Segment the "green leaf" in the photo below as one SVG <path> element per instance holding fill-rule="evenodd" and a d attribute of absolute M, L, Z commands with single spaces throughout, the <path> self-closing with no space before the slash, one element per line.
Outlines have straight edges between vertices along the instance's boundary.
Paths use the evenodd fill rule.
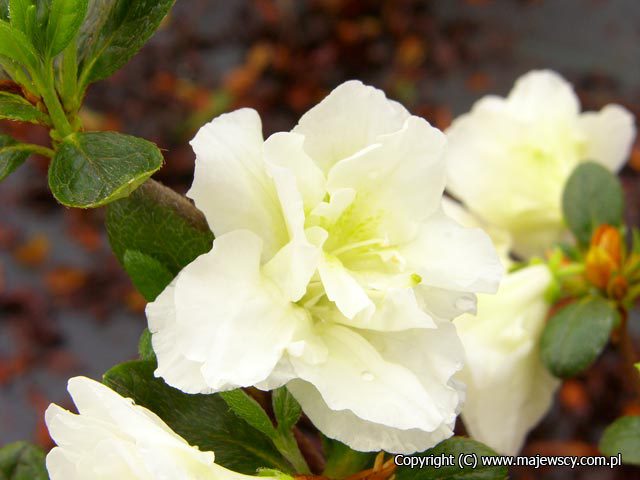
<path fill-rule="evenodd" d="M 60 203 L 69 207 L 92 208 L 99 207 L 118 199 L 126 197 L 162 166 L 163 160 L 162 154 L 154 144 L 143 139 L 113 132 L 95 132 L 93 133 L 75 133 L 66 137 L 59 147 L 49 169 L 49 185 L 53 194 Z"/>
<path fill-rule="evenodd" d="M 154 181 L 149 181 L 144 184 L 129 197 L 110 204 L 107 210 L 106 224 L 110 244 L 117 257 L 124 266 L 124 256 L 127 250 L 136 250 L 157 260 L 174 275 L 200 255 L 209 251 L 212 246 L 213 236 L 202 213 L 198 210 L 184 197 Z"/>
<path fill-rule="evenodd" d="M 326 460 L 325 468 L 322 474 L 324 477 L 338 479 L 345 478 L 356 473 L 373 466 L 377 454 L 373 452 L 361 452 L 353 450 L 346 445 L 336 440 L 327 438 L 323 434 L 322 439 L 323 447 Z"/>
<path fill-rule="evenodd" d="M 137 250 L 126 250 L 123 259 L 124 267 L 138 291 L 149 301 L 153 301 L 165 288 L 172 280 L 174 276 L 164 265 L 157 260 Z"/>
<path fill-rule="evenodd" d="M 258 468 L 264 467 L 277 469 L 286 472 L 292 472 L 291 465 L 279 454 L 268 437 L 252 427 L 229 410 L 224 400 L 217 394 L 212 395 L 186 394 L 165 384 L 163 380 L 154 377 L 155 363 L 150 361 L 134 361 L 119 365 L 109 370 L 104 376 L 104 383 L 123 396 L 131 398 L 139 405 L 146 407 L 158 415 L 176 432 L 192 445 L 197 446 L 202 450 L 215 452 L 216 463 L 235 471 L 246 474 L 254 474 Z"/>
<path fill-rule="evenodd" d="M 175 2 L 175 0 L 115 0 L 100 27 L 89 40 L 85 43 L 81 68 L 81 77 L 80 83 L 83 89 L 89 84 L 109 76 L 122 67 L 147 41 L 156 30 Z"/>
<path fill-rule="evenodd" d="M 87 13 L 88 5 L 88 0 L 52 0 L 46 32 L 46 43 L 49 56 L 53 57 L 63 51 L 76 36 Z"/>
<path fill-rule="evenodd" d="M 8 0 L 8 7 L 10 23 L 12 27 L 21 31 L 27 34 L 29 21 L 28 19 L 30 14 L 28 12 L 35 9 L 35 0 Z"/>
<path fill-rule="evenodd" d="M 467 438 L 459 437 L 452 437 L 442 442 L 436 446 L 422 453 L 414 455 L 413 457 L 426 457 L 426 461 L 433 462 L 420 467 L 399 466 L 396 471 L 396 480 L 503 480 L 508 478 L 508 471 L 507 467 L 483 466 L 481 457 L 497 456 L 493 450 L 481 443 Z M 477 467 L 466 465 L 461 468 L 458 463 L 461 455 L 468 455 L 467 459 L 471 461 L 473 456 L 477 461 Z M 437 468 L 433 465 L 434 460 L 445 458 L 452 460 L 453 465 L 443 465 Z"/>
<path fill-rule="evenodd" d="M 589 243 L 593 232 L 599 225 L 604 224 L 619 226 L 622 221 L 624 198 L 620 183 L 616 176 L 599 164 L 591 162 L 581 163 L 573 172 L 565 185 L 562 200 L 563 214 L 568 227 L 574 234 L 580 243 L 585 245 Z"/>
<path fill-rule="evenodd" d="M 151 333 L 148 328 L 145 328 L 140 337 L 138 345 L 138 349 L 139 355 L 141 360 L 146 360 L 156 362 L 156 356 L 152 344 L 152 337 Z"/>
<path fill-rule="evenodd" d="M 30 154 L 28 151 L 14 150 L 8 148 L 19 144 L 14 139 L 7 135 L 0 134 L 0 181 L 4 180 L 11 173 L 26 161 Z"/>
<path fill-rule="evenodd" d="M 45 453 L 39 448 L 25 442 L 18 442 L 9 444 L 0 449 L 0 480 L 48 480 L 48 476 L 45 465 Z"/>
<path fill-rule="evenodd" d="M 272 439 L 277 436 L 277 432 L 272 423 L 269 417 L 256 400 L 240 389 L 235 390 L 227 391 L 219 394 L 229 407 L 237 416 L 245 421 L 250 425 Z"/>
<path fill-rule="evenodd" d="M 7 119 L 15 121 L 20 121 L 46 125 L 48 124 L 48 116 L 36 108 L 31 103 L 21 96 L 5 92 L 0 92 L 0 119 Z"/>
<path fill-rule="evenodd" d="M 7 21 L 0 20 L 0 55 L 13 60 L 33 71 L 35 70 L 38 64 L 38 58 L 36 53 L 33 48 L 32 43 L 22 31 L 12 27 Z"/>
<path fill-rule="evenodd" d="M 281 387 L 272 391 L 272 404 L 277 423 L 278 429 L 282 431 L 288 431 L 297 423 L 302 413 L 301 406 L 291 394 L 286 387 Z"/>
<path fill-rule="evenodd" d="M 546 366 L 554 375 L 564 378 L 573 376 L 590 366 L 605 346 L 608 340 L 612 329 L 619 321 L 619 315 L 616 309 L 607 301 L 599 297 L 586 297 L 563 308 L 550 318 L 546 326 L 541 339 L 541 357 Z"/>
<path fill-rule="evenodd" d="M 624 464 L 640 465 L 640 416 L 624 416 L 616 420 L 605 430 L 603 435 L 599 444 L 599 448 L 602 453 L 608 456 L 616 456 L 620 453 Z"/>

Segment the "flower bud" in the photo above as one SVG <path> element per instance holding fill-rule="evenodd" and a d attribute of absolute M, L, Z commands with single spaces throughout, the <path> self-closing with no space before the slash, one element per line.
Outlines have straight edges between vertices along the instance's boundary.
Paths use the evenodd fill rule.
<path fill-rule="evenodd" d="M 593 234 L 590 247 L 586 259 L 586 277 L 595 286 L 602 289 L 606 289 L 613 274 L 619 271 L 622 263 L 622 242 L 619 230 L 609 225 L 601 225 Z"/>

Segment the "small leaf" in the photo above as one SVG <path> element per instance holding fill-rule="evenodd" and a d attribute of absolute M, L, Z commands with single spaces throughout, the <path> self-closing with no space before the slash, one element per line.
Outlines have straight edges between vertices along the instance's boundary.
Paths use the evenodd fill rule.
<path fill-rule="evenodd" d="M 6 21 L 0 20 L 0 56 L 5 56 L 34 71 L 38 63 L 37 55 L 33 48 L 32 43 L 21 30 L 14 28 Z"/>
<path fill-rule="evenodd" d="M 272 404 L 274 412 L 278 425 L 278 429 L 282 431 L 288 431 L 297 423 L 302 413 L 302 410 L 300 405 L 287 389 L 286 387 L 281 387 L 272 391 Z"/>
<path fill-rule="evenodd" d="M 4 180 L 11 173 L 26 161 L 30 154 L 28 151 L 14 150 L 7 148 L 18 144 L 13 138 L 7 135 L 0 134 L 0 181 Z"/>
<path fill-rule="evenodd" d="M 79 30 L 86 15 L 88 7 L 88 0 L 52 0 L 46 31 L 46 41 L 48 53 L 51 57 L 55 56 L 64 50 L 75 37 Z"/>
<path fill-rule="evenodd" d="M 65 138 L 59 147 L 49 169 L 49 185 L 53 194 L 60 203 L 69 207 L 95 208 L 127 196 L 162 166 L 163 158 L 159 150 L 154 144 L 143 139 L 113 132 L 96 132 L 94 133 L 74 133 Z"/>
<path fill-rule="evenodd" d="M 20 121 L 46 125 L 48 122 L 48 116 L 42 112 L 21 96 L 5 92 L 0 92 L 0 119 L 6 119 L 16 121 Z"/>
<path fill-rule="evenodd" d="M 550 318 L 546 326 L 541 339 L 541 354 L 543 362 L 554 375 L 564 378 L 574 376 L 591 365 L 605 346 L 608 340 L 612 329 L 619 321 L 619 315 L 616 309 L 605 300 L 599 297 L 587 297 L 563 308 Z"/>
<path fill-rule="evenodd" d="M 209 251 L 212 246 L 213 236 L 202 213 L 198 210 L 184 197 L 152 180 L 145 183 L 129 197 L 110 204 L 107 210 L 106 224 L 110 244 L 117 258 L 124 266 L 124 256 L 127 250 L 136 250 L 157 260 L 174 275 L 200 255 Z"/>
<path fill-rule="evenodd" d="M 277 433 L 269 417 L 256 400 L 240 389 L 223 392 L 219 394 L 229 407 L 237 416 L 245 421 L 250 425 L 270 438 L 275 438 Z"/>
<path fill-rule="evenodd" d="M 172 280 L 174 276 L 164 265 L 154 258 L 136 250 L 126 250 L 124 257 L 124 267 L 137 290 L 149 301 L 153 301 L 165 288 Z"/>
<path fill-rule="evenodd" d="M 608 456 L 616 456 L 620 453 L 624 464 L 640 465 L 640 416 L 625 416 L 619 418 L 606 428 L 599 444 L 599 448 L 602 453 Z"/>
<path fill-rule="evenodd" d="M 100 28 L 85 42 L 81 70 L 81 84 L 84 88 L 89 84 L 107 77 L 122 67 L 147 41 L 156 30 L 175 2 L 175 0 L 114 0 L 105 20 L 101 22 Z M 92 12 L 92 16 L 101 17 L 100 12 Z"/>
<path fill-rule="evenodd" d="M 622 221 L 624 199 L 619 180 L 603 166 L 592 162 L 587 162 L 579 165 L 572 173 L 565 186 L 562 199 L 563 214 L 567 225 L 581 244 L 585 245 L 589 243 L 593 232 L 599 225 L 604 224 L 619 226 Z"/>
<path fill-rule="evenodd" d="M 503 480 L 508 478 L 508 471 L 507 467 L 487 466 L 482 465 L 482 458 L 497 455 L 494 451 L 482 443 L 464 437 L 452 437 L 424 452 L 414 455 L 414 457 L 427 457 L 426 460 L 431 462 L 435 459 L 441 459 L 446 457 L 452 461 L 453 465 L 442 465 L 437 468 L 431 463 L 426 463 L 426 466 L 418 467 L 399 466 L 396 472 L 396 480 Z M 467 464 L 461 467 L 459 463 L 461 455 L 467 455 L 468 461 L 472 462 L 472 456 L 477 462 L 475 468 Z"/>
<path fill-rule="evenodd" d="M 156 356 L 152 344 L 152 336 L 148 328 L 145 328 L 141 335 L 139 340 L 138 347 L 139 356 L 141 360 L 147 360 L 151 361 L 156 362 Z"/>
<path fill-rule="evenodd" d="M 327 438 L 323 434 L 322 441 L 326 461 L 325 468 L 322 474 L 325 477 L 338 479 L 347 477 L 373 466 L 376 457 L 376 453 L 370 452 L 361 452 L 353 450 L 346 445 L 336 440 Z"/>
<path fill-rule="evenodd" d="M 286 472 L 292 472 L 291 466 L 274 447 L 270 439 L 234 414 L 218 394 L 209 395 L 187 394 L 166 385 L 163 380 L 154 377 L 155 362 L 147 361 L 133 361 L 113 367 L 104 375 L 104 383 L 124 397 L 132 398 L 137 404 L 145 407 L 154 412 L 176 432 L 192 445 L 197 446 L 203 451 L 214 451 L 216 458 L 216 463 L 234 471 L 246 474 L 254 474 L 259 467 L 271 468 Z"/>
<path fill-rule="evenodd" d="M 9 444 L 0 449 L 0 480 L 48 480 L 48 476 L 45 465 L 45 453 L 39 448 L 25 442 L 18 442 Z"/>

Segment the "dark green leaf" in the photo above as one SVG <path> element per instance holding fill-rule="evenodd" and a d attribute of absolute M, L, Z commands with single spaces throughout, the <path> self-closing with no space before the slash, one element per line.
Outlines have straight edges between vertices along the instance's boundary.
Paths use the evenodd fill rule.
<path fill-rule="evenodd" d="M 143 139 L 113 132 L 97 132 L 93 133 L 74 133 L 65 138 L 59 147 L 49 169 L 49 185 L 53 194 L 60 203 L 69 207 L 91 208 L 98 207 L 127 196 L 162 166 L 163 160 L 162 154 L 154 144 Z"/>
<path fill-rule="evenodd" d="M 48 476 L 45 465 L 45 453 L 39 448 L 25 442 L 18 442 L 9 444 L 0 449 L 0 480 L 48 480 Z"/>
<path fill-rule="evenodd" d="M 123 66 L 147 41 L 156 30 L 173 5 L 176 0 L 115 0 L 111 5 L 109 12 L 105 15 L 101 12 L 92 11 L 91 17 L 97 16 L 99 18 L 104 16 L 104 20 L 95 21 L 92 17 L 91 22 L 100 22 L 100 27 L 84 44 L 83 60 L 81 67 L 81 86 L 85 87 L 89 84 L 109 76 Z"/>
<path fill-rule="evenodd" d="M 139 355 L 141 360 L 146 360 L 156 362 L 156 358 L 155 353 L 153 349 L 152 342 L 152 336 L 148 328 L 145 328 L 139 339 L 138 348 Z"/>
<path fill-rule="evenodd" d="M 618 226 L 622 223 L 623 207 L 623 193 L 618 178 L 598 163 L 587 162 L 579 165 L 573 172 L 567 182 L 563 193 L 562 204 L 565 221 L 580 243 L 585 245 L 589 243 L 593 232 L 599 225 L 604 224 Z"/>
<path fill-rule="evenodd" d="M 184 197 L 154 181 L 148 181 L 129 197 L 110 204 L 107 211 L 106 225 L 110 243 L 114 252 L 123 265 L 126 250 L 137 250 L 159 261 L 174 275 L 200 255 L 209 251 L 213 241 L 213 236 L 202 214 Z"/>
<path fill-rule="evenodd" d="M 421 468 L 417 467 L 399 466 L 396 472 L 396 480 L 503 480 L 508 478 L 508 472 L 507 467 L 483 466 L 481 457 L 497 456 L 495 452 L 483 444 L 467 438 L 459 437 L 452 437 L 442 442 L 436 446 L 422 453 L 413 456 L 426 457 L 426 461 L 433 462 Z M 459 462 L 460 454 L 467 454 L 467 461 L 477 460 L 477 466 L 473 468 L 467 464 L 460 469 Z M 433 464 L 434 460 L 446 458 L 452 461 L 453 465 L 444 465 L 437 469 Z"/>
<path fill-rule="evenodd" d="M 586 297 L 563 308 L 550 318 L 546 326 L 541 339 L 541 356 L 546 366 L 554 375 L 564 378 L 573 376 L 587 368 L 597 357 L 607 343 L 611 330 L 619 320 L 619 315 L 615 308 L 605 300 L 599 297 Z"/>
<path fill-rule="evenodd" d="M 323 472 L 323 476 L 336 479 L 345 478 L 351 475 L 373 466 L 376 454 L 372 452 L 363 452 L 355 451 L 346 445 L 338 441 L 322 436 L 323 447 L 326 460 L 325 468 Z"/>
<path fill-rule="evenodd" d="M 132 398 L 136 403 L 149 409 L 158 415 L 176 432 L 188 441 L 191 445 L 198 446 L 201 450 L 215 452 L 217 464 L 241 473 L 253 474 L 261 467 L 272 468 L 291 473 L 291 466 L 277 451 L 268 437 L 252 427 L 229 410 L 227 405 L 220 395 L 197 395 L 187 394 L 168 386 L 160 379 L 154 377 L 155 363 L 150 361 L 135 361 L 122 364 L 111 369 L 104 375 L 104 383 L 125 397 Z"/>
<path fill-rule="evenodd" d="M 164 265 L 157 260 L 137 250 L 126 250 L 123 260 L 124 267 L 138 291 L 149 301 L 153 301 L 165 288 L 170 283 L 174 276 Z"/>
<path fill-rule="evenodd" d="M 636 465 L 640 465 L 640 416 L 626 416 L 618 419 L 609 426 L 605 431 L 599 445 L 600 452 L 608 456 L 615 456 L 621 453 L 622 462 L 626 464 Z"/>
<path fill-rule="evenodd" d="M 36 6 L 35 4 L 35 0 L 9 0 L 8 3 L 9 18 L 12 27 L 21 31 L 26 34 L 28 30 L 28 24 L 29 10 L 34 10 Z"/>
<path fill-rule="evenodd" d="M 11 147 L 17 145 L 17 143 L 11 136 L 0 134 L 0 182 L 4 179 L 23 163 L 28 157 L 30 153 L 26 151 L 13 150 L 6 147 Z"/>
<path fill-rule="evenodd" d="M 0 119 L 6 119 L 33 123 L 38 124 L 48 124 L 48 116 L 42 112 L 21 96 L 5 92 L 0 92 Z"/>
<path fill-rule="evenodd" d="M 9 19 L 9 0 L 0 0 L 0 20 L 8 21 Z"/>
<path fill-rule="evenodd" d="M 71 41 L 75 38 L 86 15 L 88 7 L 88 0 L 52 0 L 46 32 L 46 39 L 47 49 L 50 56 L 54 56 L 62 52 Z"/>
<path fill-rule="evenodd" d="M 272 404 L 274 412 L 278 425 L 278 429 L 285 431 L 290 430 L 298 421 L 302 412 L 300 404 L 297 401 L 285 387 L 280 387 L 272 392 Z"/>
<path fill-rule="evenodd" d="M 230 408 L 237 416 L 245 421 L 250 425 L 270 438 L 276 437 L 277 433 L 269 417 L 256 400 L 251 397 L 241 389 L 231 390 L 232 391 L 221 392 L 220 395 Z"/>

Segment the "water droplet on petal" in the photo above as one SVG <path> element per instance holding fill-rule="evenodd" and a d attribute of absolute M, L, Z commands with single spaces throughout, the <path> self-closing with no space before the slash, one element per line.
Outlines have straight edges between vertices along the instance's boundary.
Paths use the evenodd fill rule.
<path fill-rule="evenodd" d="M 375 375 L 372 373 L 368 371 L 363 371 L 361 375 L 362 379 L 365 381 L 369 382 L 374 380 L 375 379 Z"/>

